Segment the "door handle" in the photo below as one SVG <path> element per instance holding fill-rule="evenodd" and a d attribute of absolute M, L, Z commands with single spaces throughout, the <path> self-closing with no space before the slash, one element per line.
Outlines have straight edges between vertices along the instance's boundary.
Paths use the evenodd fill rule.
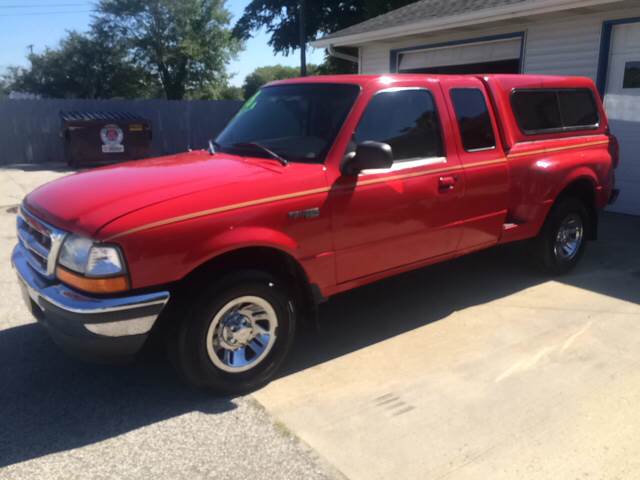
<path fill-rule="evenodd" d="M 450 191 L 454 189 L 457 183 L 458 177 L 456 176 L 440 176 L 438 183 L 438 188 L 440 192 L 446 192 Z"/>

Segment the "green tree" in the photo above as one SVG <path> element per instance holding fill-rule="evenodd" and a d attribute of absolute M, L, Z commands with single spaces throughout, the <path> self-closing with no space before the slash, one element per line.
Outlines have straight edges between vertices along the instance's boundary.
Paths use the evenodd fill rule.
<path fill-rule="evenodd" d="M 234 27 L 234 33 L 238 38 L 247 39 L 251 37 L 254 32 L 264 28 L 270 35 L 269 44 L 275 52 L 287 55 L 299 48 L 299 22 L 298 11 L 301 0 L 251 0 L 245 9 L 243 14 Z M 310 41 L 319 36 L 339 30 L 411 3 L 416 0 L 305 0 L 305 12 L 306 40 Z M 354 69 L 348 62 L 331 60 L 325 71 L 332 72 Z"/>
<path fill-rule="evenodd" d="M 0 79 L 0 99 L 1 99 L 5 98 L 8 94 L 9 92 L 9 88 L 7 80 L 5 76 L 3 75 Z"/>
<path fill-rule="evenodd" d="M 274 65 L 272 66 L 265 66 L 257 68 L 245 78 L 242 88 L 245 99 L 249 99 L 260 87 L 267 83 L 272 81 L 298 77 L 300 72 L 298 68 L 294 67 L 279 65 Z M 310 65 L 307 67 L 309 75 L 315 74 L 318 66 Z"/>
<path fill-rule="evenodd" d="M 244 100 L 244 95 L 242 87 L 227 85 L 219 93 L 216 98 L 222 100 Z"/>
<path fill-rule="evenodd" d="M 111 38 L 106 31 L 94 30 L 91 35 L 85 35 L 75 32 L 70 32 L 55 49 L 46 49 L 42 54 L 29 54 L 30 68 L 11 67 L 8 75 L 12 90 L 31 93 L 53 98 L 133 98 L 143 96 L 148 93 L 152 79 L 141 69 L 127 61 L 128 52 Z"/>
<path fill-rule="evenodd" d="M 224 0 L 100 0 L 97 7 L 98 13 L 93 26 L 98 26 L 114 33 L 121 43 L 127 46 L 133 64 L 147 72 L 159 82 L 167 99 L 199 98 L 220 92 L 228 82 L 226 64 L 240 50 L 241 44 L 228 27 L 231 17 Z"/>

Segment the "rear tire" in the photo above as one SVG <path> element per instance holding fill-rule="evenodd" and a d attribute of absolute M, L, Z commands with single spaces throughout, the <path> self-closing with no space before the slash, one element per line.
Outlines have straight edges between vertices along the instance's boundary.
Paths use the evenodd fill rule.
<path fill-rule="evenodd" d="M 543 272 L 553 275 L 560 275 L 568 272 L 575 267 L 584 254 L 591 226 L 589 214 L 583 202 L 573 197 L 567 197 L 558 201 L 552 208 L 538 236 L 533 240 L 534 256 L 539 267 Z"/>
<path fill-rule="evenodd" d="M 229 394 L 241 394 L 257 389 L 270 381 L 286 358 L 295 337 L 296 321 L 294 303 L 284 284 L 265 272 L 244 271 L 230 275 L 203 290 L 194 301 L 191 311 L 179 324 L 169 340 L 170 357 L 179 374 L 190 385 L 209 388 Z"/>

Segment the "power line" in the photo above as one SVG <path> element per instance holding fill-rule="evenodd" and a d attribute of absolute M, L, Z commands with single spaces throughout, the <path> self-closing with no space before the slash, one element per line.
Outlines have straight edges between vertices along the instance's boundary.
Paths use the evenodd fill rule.
<path fill-rule="evenodd" d="M 19 17 L 30 16 L 53 15 L 65 15 L 83 13 L 91 13 L 97 11 L 93 9 L 91 10 L 85 10 L 65 11 L 43 12 L 36 12 L 18 13 L 0 14 L 0 17 Z"/>
<path fill-rule="evenodd" d="M 45 8 L 54 8 L 67 7 L 90 6 L 85 2 L 80 3 L 73 3 L 51 4 L 43 4 L 21 5 L 4 5 L 0 4 L 0 9 L 31 9 L 44 7 Z"/>
<path fill-rule="evenodd" d="M 0 4 L 0 8 L 49 8 L 70 7 L 74 7 L 89 6 L 89 4 L 85 2 L 81 2 L 79 3 L 50 3 L 52 4 L 44 3 L 35 3 L 31 5 L 4 5 Z"/>
<path fill-rule="evenodd" d="M 41 6 L 47 6 L 51 5 L 57 1 L 55 0 L 51 2 L 44 2 L 40 0 L 20 1 L 14 0 L 0 0 L 0 6 L 18 6 L 22 7 Z M 96 0 L 56 0 L 61 3 L 76 4 L 92 4 L 96 3 Z"/>

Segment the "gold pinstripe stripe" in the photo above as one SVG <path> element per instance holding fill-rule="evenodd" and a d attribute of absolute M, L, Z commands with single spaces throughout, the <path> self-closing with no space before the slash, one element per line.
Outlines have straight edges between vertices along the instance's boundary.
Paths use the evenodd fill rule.
<path fill-rule="evenodd" d="M 329 191 L 329 187 L 324 187 L 315 189 L 270 197 L 233 204 L 187 214 L 153 222 L 133 228 L 112 236 L 107 239 L 108 241 L 145 230 L 157 227 L 214 214 L 226 212 L 231 210 L 269 203 L 306 196 Z"/>
<path fill-rule="evenodd" d="M 520 152 L 508 155 L 508 158 L 514 158 L 533 155 L 549 153 L 567 150 L 574 149 L 582 148 L 592 146 L 608 144 L 610 140 L 599 140 L 601 141 L 590 142 L 578 144 L 559 147 L 541 149 L 524 152 Z"/>
<path fill-rule="evenodd" d="M 105 241 L 111 241 L 118 238 L 142 231 L 154 228 L 201 217 L 243 208 L 297 198 L 321 193 L 325 193 L 331 190 L 330 186 L 313 189 L 254 200 L 232 204 L 178 216 L 142 225 L 108 237 Z M 356 184 L 346 185 L 340 189 L 348 189 L 357 186 L 363 186 L 424 176 L 434 174 L 492 165 L 506 162 L 505 158 L 467 164 L 464 166 L 453 166 L 430 170 L 385 176 L 372 179 L 359 181 Z"/>

